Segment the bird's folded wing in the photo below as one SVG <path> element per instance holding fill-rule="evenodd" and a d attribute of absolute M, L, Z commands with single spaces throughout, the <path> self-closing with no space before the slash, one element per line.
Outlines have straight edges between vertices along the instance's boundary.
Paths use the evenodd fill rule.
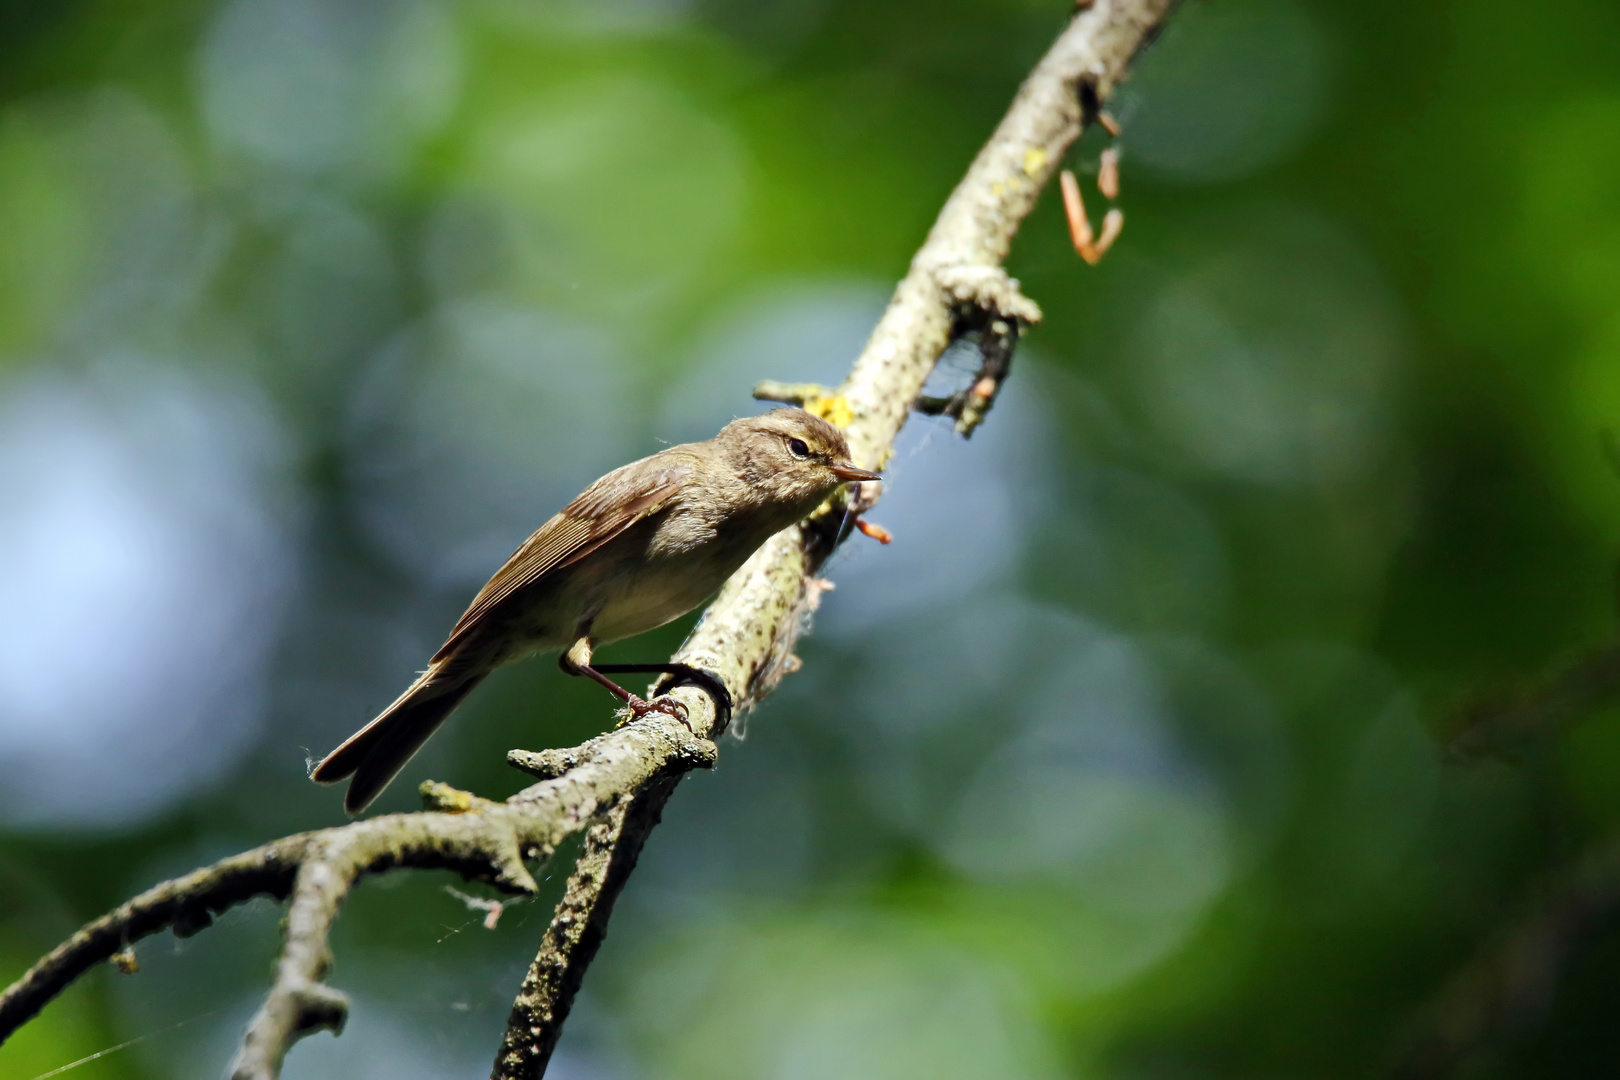
<path fill-rule="evenodd" d="M 547 574 L 584 557 L 641 520 L 662 509 L 679 490 L 691 470 L 685 463 L 673 463 L 662 469 L 646 470 L 646 462 L 635 462 L 601 478 L 529 537 L 479 592 L 432 660 L 437 662 L 450 656 L 463 639 L 496 607 L 517 592 L 540 581 Z"/>

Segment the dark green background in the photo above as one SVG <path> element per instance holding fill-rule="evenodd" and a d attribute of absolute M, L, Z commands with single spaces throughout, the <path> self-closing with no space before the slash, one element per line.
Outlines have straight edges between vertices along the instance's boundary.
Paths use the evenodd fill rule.
<path fill-rule="evenodd" d="M 965 448 L 934 421 L 913 425 L 876 518 L 898 539 L 840 556 L 804 669 L 675 797 L 592 973 L 552 1075 L 571 1077 L 1344 1077 L 1386 1074 L 1435 1023 L 1434 1005 L 1491 944 L 1562 897 L 1567 868 L 1602 851 L 1620 813 L 1620 716 L 1599 700 L 1499 756 L 1453 761 L 1442 750 L 1470 702 L 1517 700 L 1614 635 L 1620 482 L 1601 445 L 1620 413 L 1620 8 L 1612 2 L 1214 0 L 1188 4 L 1121 94 L 1124 235 L 1097 269 L 1076 259 L 1050 192 L 1017 239 L 1010 268 L 1047 313 L 1019 356 L 1006 401 Z M 0 678 L 0 979 L 9 979 L 76 926 L 164 876 L 281 834 L 341 821 L 340 794 L 306 783 L 303 766 L 392 698 L 502 554 L 599 471 L 748 410 L 753 378 L 834 377 L 850 360 L 937 209 L 1066 15 L 1062 2 L 343 0 L 66 0 L 0 5 L 0 561 L 0 642 L 16 677 Z M 339 921 L 333 984 L 356 998 L 350 1032 L 299 1044 L 287 1077 L 482 1076 L 551 898 L 511 908 L 493 934 L 432 874 L 365 883 Z M 265 984 L 279 915 L 259 904 L 189 942 L 146 941 L 136 977 L 96 971 L 0 1050 L 0 1075 L 26 1079 L 132 1038 L 71 1077 L 211 1076 Z M 1461 1076 L 1583 1078 L 1620 1072 L 1619 942 L 1599 901 L 1577 935 L 1530 951 L 1551 975 L 1465 1055 Z M 499 796 L 517 789 L 504 750 L 575 743 L 609 722 L 608 701 L 541 659 L 491 679 L 381 805 L 406 809 L 424 775 Z M 146 698 L 118 682 L 130 656 L 169 666 Z M 1096 130 L 1071 155 L 1098 218 Z M 127 532 L 149 510 L 199 546 Z M 614 653 L 665 655 L 685 622 Z M 1487 1008 L 1488 979 L 1450 999 Z"/>

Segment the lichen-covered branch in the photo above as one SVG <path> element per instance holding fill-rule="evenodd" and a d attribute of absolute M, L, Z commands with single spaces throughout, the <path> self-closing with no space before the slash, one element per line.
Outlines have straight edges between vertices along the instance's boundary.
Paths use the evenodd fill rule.
<path fill-rule="evenodd" d="M 494 1072 L 498 1076 L 536 1075 L 550 1058 L 585 972 L 603 940 L 614 903 L 639 858 L 643 846 L 680 776 L 672 776 L 636 795 L 623 798 L 605 817 L 587 830 L 580 855 L 536 957 L 515 1000 Z"/>
<path fill-rule="evenodd" d="M 977 332 L 986 364 L 953 413 L 964 436 L 982 422 L 1005 378 L 1021 326 L 1039 321 L 1040 312 L 1001 267 L 1013 238 L 1086 121 L 1126 75 L 1130 62 L 1170 16 L 1178 0 L 1097 0 L 1073 19 L 1021 87 L 1007 113 L 948 200 L 845 382 L 836 389 L 806 384 L 762 383 L 754 396 L 798 404 L 843 427 L 857 465 L 881 470 L 939 357 L 955 337 Z M 760 701 L 797 663 L 792 650 L 820 594 L 808 586 L 839 538 L 831 516 L 777 534 L 732 577 L 673 660 L 715 673 L 730 689 L 738 714 Z M 561 957 L 555 925 L 528 973 L 492 1080 L 530 1080 L 541 1076 L 580 978 L 575 970 L 562 979 L 552 968 Z M 605 915 L 624 880 L 604 881 L 592 902 Z M 713 721 L 712 707 L 693 725 L 706 734 Z M 589 961 L 595 946 L 574 956 L 573 969 Z M 559 915 L 574 917 L 565 900 Z"/>
<path fill-rule="evenodd" d="M 179 936 L 187 937 L 210 925 L 215 914 L 260 895 L 282 900 L 288 895 L 311 834 L 291 836 L 157 885 L 89 924 L 43 958 L 0 995 L 0 1043 L 80 975 L 139 940 L 169 927 Z"/>
<path fill-rule="evenodd" d="M 291 1043 L 314 1029 L 342 1026 L 344 1001 L 322 983 L 330 962 L 325 937 L 342 901 L 357 878 L 401 867 L 450 870 L 513 893 L 530 894 L 537 888 L 524 860 L 546 859 L 559 841 L 587 826 L 626 793 L 641 790 L 667 777 L 712 764 L 715 747 L 672 717 L 655 712 L 636 724 L 605 734 L 573 750 L 569 767 L 499 803 L 432 783 L 422 785 L 429 812 L 388 815 L 329 829 L 291 836 L 156 886 L 80 930 L 0 994 L 0 1043 L 85 971 L 148 936 L 168 928 L 185 937 L 209 926 L 215 914 L 260 895 L 291 900 L 285 944 L 271 992 L 247 1033 L 231 1075 L 243 1078 L 274 1078 Z M 695 714 L 714 707 L 701 692 L 685 687 L 679 692 L 703 698 L 689 702 Z"/>
<path fill-rule="evenodd" d="M 403 866 L 447 869 L 519 894 L 536 889 L 526 861 L 546 858 L 567 835 L 587 830 L 585 849 L 516 1002 L 494 1074 L 500 1080 L 540 1076 L 643 843 L 682 774 L 714 763 L 716 738 L 730 719 L 705 689 L 665 676 L 661 689 L 688 707 L 684 723 L 660 712 L 566 750 L 514 751 L 509 760 L 540 781 L 502 803 L 430 783 L 422 786 L 426 812 L 390 815 L 281 840 L 160 885 L 88 925 L 0 994 L 0 1042 L 90 967 L 167 927 L 186 935 L 209 925 L 213 914 L 258 895 L 290 900 L 285 938 L 271 990 L 245 1035 L 231 1072 L 242 1080 L 273 1079 L 294 1041 L 313 1030 L 342 1027 L 346 1000 L 324 982 L 331 964 L 328 933 L 343 900 L 359 877 Z M 881 469 L 939 357 L 954 338 L 975 335 L 986 360 L 975 383 L 946 406 L 964 436 L 983 420 L 1006 376 L 1019 332 L 1041 316 L 1001 266 L 1019 226 L 1072 143 L 1178 0 L 1095 0 L 1075 17 L 1021 87 L 1009 111 L 948 200 L 847 379 L 837 388 L 761 385 L 759 397 L 786 396 L 843 427 L 857 465 Z M 798 662 L 792 653 L 820 594 L 813 576 L 840 539 L 836 515 L 828 514 L 774 536 L 732 577 L 673 659 L 723 682 L 739 714 L 765 697 Z"/>

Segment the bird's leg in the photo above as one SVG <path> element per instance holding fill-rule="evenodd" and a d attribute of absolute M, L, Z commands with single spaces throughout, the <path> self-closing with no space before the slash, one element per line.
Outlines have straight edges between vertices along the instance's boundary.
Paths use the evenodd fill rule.
<path fill-rule="evenodd" d="M 636 669 L 637 665 L 605 665 L 600 669 L 590 664 L 592 650 L 588 636 L 581 636 L 569 650 L 559 657 L 559 666 L 566 674 L 589 677 L 631 708 L 633 718 L 638 719 L 653 711 L 663 712 L 679 720 L 691 730 L 685 705 L 678 701 L 665 697 L 660 697 L 650 701 L 641 698 L 618 684 L 604 674 L 604 670 L 619 672 Z"/>
<path fill-rule="evenodd" d="M 716 708 L 715 733 L 721 732 L 730 722 L 733 707 L 732 696 L 722 680 L 712 673 L 686 664 L 676 663 L 632 663 L 628 664 L 606 664 L 596 666 L 595 671 L 611 673 L 655 673 L 674 676 L 673 681 L 667 684 L 667 689 L 686 684 L 696 685 L 712 698 Z"/>

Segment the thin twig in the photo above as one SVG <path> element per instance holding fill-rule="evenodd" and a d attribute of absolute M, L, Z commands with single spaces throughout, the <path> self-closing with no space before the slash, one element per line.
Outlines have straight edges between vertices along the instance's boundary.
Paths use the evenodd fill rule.
<path fill-rule="evenodd" d="M 1119 162 L 1119 152 L 1117 147 L 1109 147 L 1103 151 L 1100 158 L 1098 176 L 1098 190 L 1110 201 L 1118 198 L 1120 185 Z"/>
<path fill-rule="evenodd" d="M 1620 700 L 1620 643 L 1611 642 L 1588 651 L 1566 668 L 1537 685 L 1517 693 L 1502 693 L 1480 696 L 1452 718 L 1446 741 L 1448 754 L 1456 761 L 1512 754 L 1534 739 L 1555 737 L 1596 710 Z"/>
<path fill-rule="evenodd" d="M 1066 217 L 1075 250 L 1088 265 L 1096 266 L 1121 234 L 1123 223 L 1123 212 L 1117 207 L 1110 208 L 1103 217 L 1101 235 L 1095 235 L 1090 225 L 1082 194 L 1074 174 L 1064 169 L 1060 177 L 1060 184 Z M 1117 174 L 1113 176 L 1113 185 L 1117 191 Z"/>
<path fill-rule="evenodd" d="M 260 895 L 282 900 L 288 895 L 311 834 L 297 834 L 157 885 L 89 924 L 44 957 L 0 995 L 0 1043 L 79 976 L 139 940 L 172 926 L 177 936 L 187 937 L 210 925 L 214 915 Z"/>
<path fill-rule="evenodd" d="M 523 861 L 546 858 L 560 840 L 585 827 L 624 793 L 639 790 L 659 777 L 713 764 L 715 746 L 673 718 L 655 712 L 634 725 L 598 737 L 565 753 L 575 756 L 575 767 L 520 792 L 504 803 L 481 799 L 436 784 L 423 785 L 433 812 L 388 815 L 282 839 L 158 885 L 88 925 L 42 959 L 0 995 L 0 1042 L 84 972 L 143 938 L 171 927 L 182 938 L 208 927 L 217 913 L 258 896 L 295 900 L 288 920 L 287 945 L 271 992 L 238 1059 L 239 1076 L 274 1076 L 290 1043 L 309 1030 L 304 1022 L 338 1023 L 338 1000 L 311 988 L 324 977 L 326 928 L 356 877 L 402 867 L 446 869 L 520 895 L 537 889 Z M 700 690 L 680 688 L 693 712 L 713 717 L 713 705 Z"/>
<path fill-rule="evenodd" d="M 1506 1040 L 1538 1022 L 1550 1010 L 1563 970 L 1586 937 L 1610 922 L 1620 903 L 1620 839 L 1594 847 L 1545 887 L 1536 907 L 1497 938 L 1453 978 L 1429 1011 L 1421 1032 L 1409 1039 L 1393 1072 L 1401 1080 L 1440 1080 L 1455 1073 L 1486 1046 Z"/>

